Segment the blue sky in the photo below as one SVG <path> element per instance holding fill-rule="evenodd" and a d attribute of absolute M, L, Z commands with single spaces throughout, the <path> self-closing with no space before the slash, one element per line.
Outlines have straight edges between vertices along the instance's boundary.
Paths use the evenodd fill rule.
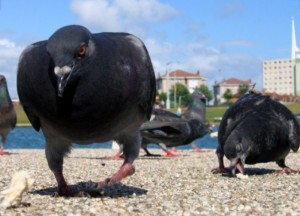
<path fill-rule="evenodd" d="M 29 0 L 25 1 L 13 0 L 0 0 L 0 73 L 7 77 L 11 98 L 17 98 L 16 83 L 16 72 L 19 55 L 26 46 L 37 41 L 48 39 L 54 31 L 63 26 L 71 24 L 80 24 L 85 26 L 93 32 L 120 31 L 133 33 L 142 39 L 148 48 L 156 73 L 163 74 L 167 71 L 181 69 L 195 73 L 198 69 L 201 74 L 208 78 L 207 83 L 211 89 L 214 82 L 233 77 L 245 80 L 250 79 L 257 84 L 259 91 L 261 87 L 261 64 L 264 59 L 291 58 L 291 21 L 294 16 L 296 31 L 300 43 L 300 0 L 212 0 L 208 1 L 202 0 L 102 0 L 38 0 Z"/>

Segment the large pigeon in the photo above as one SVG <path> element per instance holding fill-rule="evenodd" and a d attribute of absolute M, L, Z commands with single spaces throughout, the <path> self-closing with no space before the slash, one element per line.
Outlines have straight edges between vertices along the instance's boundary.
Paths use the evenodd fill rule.
<path fill-rule="evenodd" d="M 171 152 L 168 152 L 166 147 L 174 147 L 188 144 L 193 143 L 195 139 L 200 138 L 207 134 L 211 132 L 211 128 L 206 120 L 205 114 L 206 116 L 205 98 L 203 94 L 196 90 L 195 90 L 191 96 L 189 104 L 187 110 L 180 117 L 170 112 L 164 110 L 156 109 L 154 111 L 154 117 L 151 121 L 144 123 L 141 127 L 141 131 L 143 139 L 142 146 L 148 155 L 151 155 L 147 149 L 147 144 L 152 143 L 159 144 L 166 153 L 167 151 L 167 156 L 173 156 Z"/>
<path fill-rule="evenodd" d="M 17 121 L 15 109 L 10 97 L 7 86 L 7 84 L 5 76 L 1 75 L 0 76 L 0 134 L 2 138 L 0 142 L 0 155 L 4 155 L 8 153 L 4 152 L 4 147 L 7 137 L 11 130 L 15 128 L 16 124 L 16 119 Z"/>
<path fill-rule="evenodd" d="M 17 80 L 18 93 L 25 111 L 31 123 L 36 130 L 42 129 L 46 140 L 46 156 L 49 167 L 53 172 L 58 184 L 58 195 L 76 195 L 76 191 L 71 190 L 67 185 L 63 175 L 63 160 L 65 155 L 70 152 L 71 143 L 86 144 L 116 140 L 124 144 L 125 161 L 118 172 L 103 182 L 98 183 L 98 187 L 108 186 L 120 181 L 125 177 L 134 173 L 133 162 L 138 155 L 142 139 L 139 130 L 140 125 L 151 117 L 156 91 L 155 77 L 151 61 L 147 50 L 142 41 L 133 35 L 126 33 L 91 33 L 87 28 L 77 25 L 71 25 L 60 28 L 47 40 L 35 43 L 27 47 L 21 55 L 18 67 Z"/>
<path fill-rule="evenodd" d="M 283 105 L 273 100 L 270 97 L 251 91 L 241 98 L 226 111 L 220 124 L 218 137 L 219 145 L 216 152 L 218 157 L 219 164 L 218 168 L 213 169 L 213 173 L 222 173 L 227 171 L 224 165 L 223 159 L 224 155 L 231 161 L 230 168 L 232 174 L 235 175 L 236 169 L 244 175 L 244 164 L 254 164 L 274 161 L 282 168 L 281 173 L 290 173 L 295 171 L 285 165 L 285 159 L 291 149 L 295 152 L 298 150 L 300 142 L 300 134 L 299 127 L 293 114 Z"/>

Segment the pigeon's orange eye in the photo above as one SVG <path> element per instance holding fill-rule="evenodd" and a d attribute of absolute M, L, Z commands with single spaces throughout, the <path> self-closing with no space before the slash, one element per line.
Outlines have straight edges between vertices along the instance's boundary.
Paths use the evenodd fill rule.
<path fill-rule="evenodd" d="M 87 49 L 86 45 L 81 45 L 79 49 L 78 54 L 80 57 L 84 57 L 86 55 L 86 51 Z"/>

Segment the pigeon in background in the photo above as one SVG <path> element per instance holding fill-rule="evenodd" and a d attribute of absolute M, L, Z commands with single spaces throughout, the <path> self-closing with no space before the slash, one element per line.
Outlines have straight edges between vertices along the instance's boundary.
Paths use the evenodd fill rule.
<path fill-rule="evenodd" d="M 11 130 L 15 128 L 17 119 L 15 109 L 8 92 L 7 84 L 5 76 L 1 75 L 0 76 L 0 133 L 2 140 L 1 138 L 0 147 L 0 155 L 4 155 L 8 153 L 4 151 L 4 147 L 7 137 Z"/>
<path fill-rule="evenodd" d="M 77 25 L 71 25 L 60 28 L 47 40 L 35 43 L 27 47 L 22 53 L 19 61 L 17 77 L 17 86 L 19 97 L 26 113 L 35 130 L 42 130 L 46 140 L 46 156 L 49 167 L 52 171 L 57 181 L 59 195 L 72 196 L 78 195 L 78 191 L 73 191 L 68 186 L 63 174 L 63 158 L 70 152 L 72 143 L 85 144 L 115 140 L 123 144 L 125 160 L 119 171 L 110 178 L 96 184 L 98 188 L 109 186 L 121 181 L 124 177 L 134 174 L 133 162 L 139 154 L 142 138 L 139 131 L 140 125 L 150 118 L 156 94 L 156 81 L 151 61 L 147 50 L 142 41 L 133 35 L 126 33 L 91 33 L 87 28 Z"/>
<path fill-rule="evenodd" d="M 298 114 L 295 114 L 295 117 L 300 128 L 300 113 L 296 113 Z"/>
<path fill-rule="evenodd" d="M 219 145 L 216 152 L 218 157 L 219 167 L 212 170 L 215 173 L 223 173 L 228 171 L 224 165 L 223 159 L 224 155 L 230 160 L 230 170 L 233 175 L 238 171 L 244 175 L 244 165 L 268 162 L 274 161 L 282 168 L 281 173 L 297 172 L 286 166 L 285 159 L 292 149 L 295 153 L 298 149 L 300 144 L 300 134 L 299 127 L 293 114 L 283 105 L 273 100 L 270 97 L 251 91 L 242 97 L 225 112 L 219 127 L 219 133 L 218 137 Z"/>
<path fill-rule="evenodd" d="M 160 146 L 167 154 L 166 156 L 176 156 L 173 152 L 168 151 L 167 147 L 174 147 L 184 145 L 191 144 L 193 148 L 199 151 L 199 148 L 193 143 L 195 139 L 202 137 L 208 133 L 212 132 L 208 122 L 206 121 L 206 117 L 205 96 L 201 93 L 199 91 L 195 90 L 191 96 L 189 104 L 186 111 L 180 116 L 177 116 L 176 114 L 163 110 L 159 109 L 155 109 L 153 113 L 154 117 L 152 120 L 143 124 L 140 129 L 143 139 L 142 148 L 146 151 L 147 155 L 152 155 L 147 149 L 147 145 L 150 143 L 159 144 Z"/>

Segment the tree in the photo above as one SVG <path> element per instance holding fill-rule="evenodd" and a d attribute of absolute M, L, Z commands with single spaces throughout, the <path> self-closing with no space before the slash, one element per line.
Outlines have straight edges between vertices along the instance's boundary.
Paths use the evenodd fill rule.
<path fill-rule="evenodd" d="M 161 102 L 162 101 L 166 101 L 167 97 L 167 96 L 165 92 L 163 92 L 159 94 L 159 101 Z"/>
<path fill-rule="evenodd" d="M 167 97 L 166 93 L 164 92 L 161 93 L 156 96 L 158 96 L 156 102 L 157 105 L 164 107 L 166 103 Z"/>
<path fill-rule="evenodd" d="M 170 100 L 174 102 L 174 94 L 176 91 L 176 99 L 177 107 L 179 104 L 179 97 L 181 101 L 181 103 L 180 105 L 187 105 L 189 101 L 190 94 L 189 91 L 186 86 L 180 83 L 176 83 L 176 85 L 173 85 L 170 91 Z"/>
<path fill-rule="evenodd" d="M 211 90 L 209 90 L 208 86 L 204 84 L 200 85 L 200 87 L 196 87 L 196 89 L 202 93 L 206 98 L 207 103 L 212 100 L 213 96 Z"/>
<path fill-rule="evenodd" d="M 250 87 L 248 86 L 250 85 L 242 84 L 244 85 L 240 85 L 238 91 L 238 98 L 242 97 L 246 92 L 248 92 Z"/>
<path fill-rule="evenodd" d="M 226 101 L 228 104 L 231 99 L 232 99 L 233 95 L 231 90 L 229 89 L 227 89 L 223 95 L 223 96 L 226 100 Z"/>

